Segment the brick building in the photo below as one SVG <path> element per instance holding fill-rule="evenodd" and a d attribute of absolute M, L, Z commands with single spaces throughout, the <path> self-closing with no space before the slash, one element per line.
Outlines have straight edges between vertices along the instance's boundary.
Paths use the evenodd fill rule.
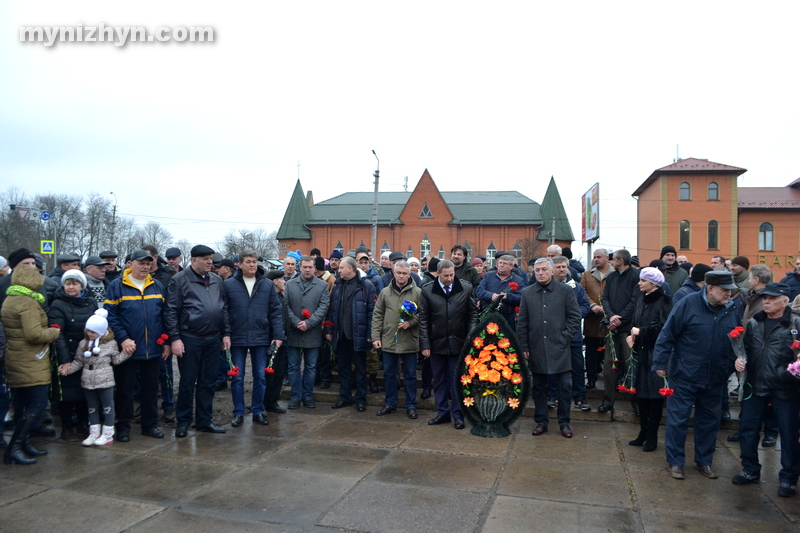
<path fill-rule="evenodd" d="M 738 255 L 748 256 L 752 264 L 764 264 L 770 267 L 777 279 L 783 278 L 786 271 L 792 270 L 800 247 L 800 178 L 784 187 L 738 187 L 737 180 L 747 169 L 711 162 L 705 159 L 687 158 L 656 170 L 632 194 L 637 197 L 638 233 L 638 253 L 643 265 L 658 256 L 662 247 L 671 244 L 692 263 L 710 263 L 711 257 L 719 255 L 729 258 Z"/>
<path fill-rule="evenodd" d="M 400 251 L 409 256 L 422 257 L 426 255 L 449 259 L 451 246 L 462 243 L 471 251 L 470 256 L 483 255 L 492 260 L 497 251 L 511 251 L 522 261 L 543 255 L 552 232 L 556 243 L 562 246 L 571 246 L 573 235 L 555 183 L 552 177 L 542 205 L 515 191 L 467 191 L 441 192 L 426 169 L 412 192 L 379 192 L 376 258 L 384 251 Z M 361 245 L 370 246 L 372 237 L 373 192 L 348 192 L 315 204 L 311 192 L 305 194 L 298 180 L 277 235 L 281 260 L 289 250 L 300 250 L 305 254 L 312 248 L 319 248 L 326 256 L 335 248 L 344 253 Z"/>

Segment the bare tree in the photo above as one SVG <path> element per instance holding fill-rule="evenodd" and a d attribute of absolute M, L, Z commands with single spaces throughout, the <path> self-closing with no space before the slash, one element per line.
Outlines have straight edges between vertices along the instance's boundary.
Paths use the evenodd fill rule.
<path fill-rule="evenodd" d="M 228 257 L 232 257 L 246 249 L 254 250 L 259 255 L 266 259 L 277 257 L 278 250 L 277 231 L 268 234 L 264 227 L 259 227 L 254 230 L 242 229 L 234 231 L 233 230 L 226 234 L 222 241 L 216 243 L 217 247 L 224 256 Z"/>
<path fill-rule="evenodd" d="M 158 222 L 150 221 L 138 229 L 137 234 L 140 241 L 138 245 L 140 247 L 147 244 L 155 246 L 158 250 L 159 254 L 163 254 L 166 249 L 173 238 L 170 232 L 162 227 Z"/>
<path fill-rule="evenodd" d="M 524 269 L 530 260 L 546 256 L 547 242 L 536 239 L 525 238 L 518 241 L 522 250 L 522 263 L 520 266 Z"/>
<path fill-rule="evenodd" d="M 178 248 L 181 252 L 182 263 L 181 266 L 185 269 L 188 265 L 192 246 L 187 239 L 183 238 L 173 243 L 173 246 Z"/>

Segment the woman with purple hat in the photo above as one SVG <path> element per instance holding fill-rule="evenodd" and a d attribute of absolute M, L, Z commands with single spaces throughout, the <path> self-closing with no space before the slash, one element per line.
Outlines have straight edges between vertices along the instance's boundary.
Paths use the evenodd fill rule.
<path fill-rule="evenodd" d="M 660 394 L 660 389 L 666 388 L 664 384 L 664 378 L 659 377 L 651 368 L 653 364 L 653 354 L 656 340 L 672 309 L 672 299 L 664 293 L 662 286 L 665 282 L 664 276 L 658 268 L 646 267 L 640 271 L 638 287 L 644 293 L 642 298 L 637 302 L 632 321 L 631 335 L 626 338 L 631 349 L 632 372 L 632 381 L 622 385 L 630 385 L 630 389 L 634 390 L 639 402 L 640 416 L 640 431 L 636 439 L 629 442 L 629 446 L 642 446 L 645 452 L 655 451 L 657 444 L 657 433 L 661 421 L 665 397 Z"/>

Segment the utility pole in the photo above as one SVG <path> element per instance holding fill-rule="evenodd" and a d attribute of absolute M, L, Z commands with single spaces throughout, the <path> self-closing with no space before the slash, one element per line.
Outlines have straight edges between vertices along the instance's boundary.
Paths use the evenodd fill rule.
<path fill-rule="evenodd" d="M 377 253 L 376 243 L 377 239 L 377 226 L 378 204 L 379 178 L 379 166 L 380 162 L 375 150 L 372 150 L 373 155 L 375 155 L 377 162 L 377 169 L 373 172 L 374 182 L 374 194 L 372 220 L 372 231 L 371 248 L 373 256 L 380 256 Z"/>
<path fill-rule="evenodd" d="M 114 247 L 114 242 L 116 221 L 117 197 L 113 191 L 109 193 L 115 197 L 115 201 L 112 213 L 112 217 L 111 232 L 110 237 L 109 248 L 116 253 L 117 253 Z"/>

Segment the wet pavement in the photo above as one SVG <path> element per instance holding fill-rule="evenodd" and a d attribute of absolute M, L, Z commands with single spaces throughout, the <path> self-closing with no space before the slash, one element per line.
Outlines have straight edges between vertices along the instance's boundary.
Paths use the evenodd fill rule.
<path fill-rule="evenodd" d="M 427 426 L 435 412 L 421 409 L 419 420 L 408 420 L 403 409 L 384 418 L 374 415 L 381 404 L 379 395 L 372 395 L 368 411 L 359 414 L 354 408 L 331 410 L 336 394 L 320 393 L 316 409 L 299 408 L 282 415 L 269 414 L 270 426 L 254 426 L 248 415 L 243 426 L 232 429 L 224 418 L 227 435 L 190 432 L 186 439 L 174 438 L 174 425 L 164 426 L 167 436 L 162 441 L 139 435 L 135 425 L 130 441 L 92 449 L 54 439 L 34 439 L 50 453 L 33 466 L 0 465 L 0 531 L 161 532 L 252 531 L 285 532 L 368 531 L 372 532 L 689 531 L 719 532 L 798 531 L 800 498 L 778 498 L 779 446 L 761 450 L 763 483 L 742 487 L 731 484 L 731 477 L 740 471 L 738 444 L 725 441 L 732 430 L 721 430 L 713 463 L 721 478 L 709 481 L 687 463 L 685 481 L 672 480 L 666 473 L 662 427 L 658 449 L 650 454 L 626 444 L 639 430 L 624 411 L 611 414 L 573 412 L 574 439 L 561 438 L 554 419 L 549 433 L 539 437 L 530 436 L 535 422 L 526 414 L 505 439 L 483 439 L 449 425 Z M 691 429 L 686 454 L 693 456 Z"/>

